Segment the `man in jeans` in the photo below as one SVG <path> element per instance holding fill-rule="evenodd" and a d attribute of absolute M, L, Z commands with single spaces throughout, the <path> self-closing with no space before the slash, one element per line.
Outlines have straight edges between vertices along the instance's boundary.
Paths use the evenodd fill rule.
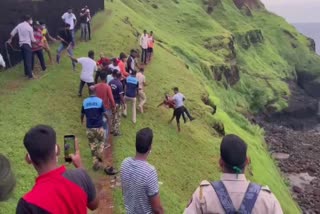
<path fill-rule="evenodd" d="M 136 71 L 132 71 L 130 75 L 126 80 L 125 87 L 125 108 L 123 112 L 123 114 L 126 118 L 127 114 L 127 103 L 130 102 L 132 103 L 132 121 L 135 125 L 136 121 L 136 97 L 139 91 L 139 82 L 137 78 L 136 77 Z"/>
<path fill-rule="evenodd" d="M 109 82 L 109 84 L 112 90 L 112 92 L 116 105 L 115 109 L 113 111 L 112 124 L 111 129 L 111 133 L 115 136 L 119 136 L 121 135 L 120 131 L 121 111 L 121 106 L 124 106 L 125 101 L 124 100 L 124 95 L 123 86 L 120 80 L 121 76 L 120 70 L 119 72 L 115 73 L 113 73 L 113 77 L 114 79 Z"/>
<path fill-rule="evenodd" d="M 143 34 L 140 38 L 140 46 L 142 50 L 141 55 L 141 63 L 147 64 L 147 57 L 148 47 L 149 37 L 146 30 L 144 30 Z"/>
<path fill-rule="evenodd" d="M 34 37 L 36 41 L 32 46 L 33 55 L 32 60 L 32 70 L 34 70 L 34 66 L 35 56 L 36 54 L 38 58 L 43 72 L 44 70 L 45 72 L 46 68 L 43 51 L 43 47 L 44 47 L 42 30 L 40 24 L 37 22 L 34 26 Z"/>
<path fill-rule="evenodd" d="M 89 15 L 87 10 L 84 8 L 83 8 L 80 13 L 80 19 L 81 35 L 81 40 L 87 41 L 88 39 L 89 34 L 88 31 L 88 23 L 87 25 L 88 19 L 88 15 Z"/>
<path fill-rule="evenodd" d="M 32 68 L 32 42 L 36 42 L 34 37 L 33 28 L 30 26 L 34 23 L 31 17 L 32 16 L 26 15 L 23 22 L 16 26 L 11 33 L 10 36 L 9 40 L 7 41 L 10 45 L 12 43 L 12 39 L 17 33 L 19 37 L 19 45 L 21 50 L 22 58 L 24 62 L 24 75 L 30 79 L 33 79 Z"/>
<path fill-rule="evenodd" d="M 111 146 L 110 145 L 109 143 L 110 141 L 110 135 L 112 120 L 112 111 L 115 109 L 116 105 L 113 96 L 111 88 L 106 82 L 106 73 L 100 73 L 101 82 L 100 83 L 95 85 L 95 88 L 97 97 L 98 97 L 103 100 L 104 106 L 106 110 L 107 115 L 105 116 L 108 116 L 104 118 L 105 138 L 105 149 L 106 149 Z"/>
<path fill-rule="evenodd" d="M 39 125 L 29 130 L 26 134 L 23 141 L 25 147 L 27 151 L 25 158 L 28 164 L 31 164 L 37 172 L 38 176 L 32 189 L 19 200 L 16 211 L 17 214 L 34 213 L 70 213 L 87 214 L 87 208 L 94 210 L 98 208 L 99 201 L 97 196 L 95 187 L 93 182 L 84 168 L 81 160 L 78 142 L 75 140 L 75 152 L 71 156 L 72 162 L 76 169 L 68 169 L 64 166 L 59 166 L 58 162 L 58 158 L 61 152 L 57 143 L 56 134 L 53 128 L 45 125 Z"/>
<path fill-rule="evenodd" d="M 76 17 L 73 12 L 72 8 L 69 8 L 67 12 L 62 15 L 62 17 L 61 17 L 65 24 L 69 24 L 70 26 L 69 30 L 71 34 L 72 40 L 72 46 L 76 45 L 75 44 L 75 31 L 74 29 L 77 23 L 77 21 Z"/>
<path fill-rule="evenodd" d="M 82 91 L 85 84 L 87 84 L 88 88 L 93 85 L 94 85 L 94 78 L 93 76 L 95 71 L 97 71 L 97 66 L 95 61 L 94 60 L 94 50 L 93 52 L 92 50 L 88 52 L 88 57 L 82 57 L 78 59 L 75 58 L 71 56 L 69 57 L 71 58 L 73 62 L 80 63 L 82 66 L 82 70 L 80 78 L 79 92 L 78 95 L 80 98 L 82 95 Z"/>
<path fill-rule="evenodd" d="M 65 24 L 65 27 L 59 31 L 57 38 L 61 41 L 61 43 L 58 49 L 56 59 L 57 64 L 61 63 L 60 62 L 61 55 L 64 50 L 68 50 L 67 51 L 69 55 L 69 56 L 73 56 L 72 38 L 72 36 L 69 29 L 70 29 L 70 25 L 69 24 Z M 75 64 L 72 60 L 72 67 L 74 71 L 75 69 Z"/>
<path fill-rule="evenodd" d="M 112 166 L 104 167 L 103 160 L 103 155 L 105 139 L 105 132 L 103 128 L 103 116 L 108 117 L 102 100 L 96 96 L 95 87 L 91 85 L 89 92 L 90 96 L 83 101 L 81 113 L 81 123 L 83 124 L 84 120 L 84 116 L 86 116 L 86 122 L 87 132 L 86 132 L 93 160 L 93 170 L 97 171 L 98 170 L 103 170 L 108 175 L 113 175 L 117 173 Z"/>
<path fill-rule="evenodd" d="M 147 162 L 148 157 L 151 153 L 153 137 L 153 131 L 149 128 L 145 128 L 136 133 L 136 153 L 135 157 L 131 157 L 126 159 L 122 162 L 121 168 L 121 172 L 122 190 L 123 194 L 126 213 L 133 214 L 143 214 L 148 213 L 163 214 L 164 212 L 160 199 L 158 179 L 157 173 L 155 168 Z"/>

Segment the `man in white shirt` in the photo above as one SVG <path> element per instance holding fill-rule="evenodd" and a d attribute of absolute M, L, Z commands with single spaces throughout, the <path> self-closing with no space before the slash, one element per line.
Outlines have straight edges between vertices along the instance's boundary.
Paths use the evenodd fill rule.
<path fill-rule="evenodd" d="M 141 57 L 141 63 L 147 64 L 147 55 L 148 47 L 149 37 L 146 30 L 144 30 L 144 32 L 142 36 L 140 38 L 140 45 L 142 50 Z"/>
<path fill-rule="evenodd" d="M 77 21 L 76 17 L 73 12 L 72 8 L 69 8 L 67 12 L 62 15 L 62 17 L 61 17 L 65 24 L 69 24 L 70 26 L 70 31 L 72 36 L 73 42 L 73 46 L 75 43 L 75 33 L 74 29 L 76 25 Z"/>
<path fill-rule="evenodd" d="M 118 64 L 119 64 L 119 59 L 115 58 L 112 59 L 112 65 L 111 63 L 108 67 L 111 71 L 116 70 L 120 71 L 120 68 Z"/>
<path fill-rule="evenodd" d="M 0 55 L 0 69 L 1 67 L 6 68 L 6 64 L 1 54 Z"/>
<path fill-rule="evenodd" d="M 13 38 L 17 33 L 19 37 L 19 45 L 21 50 L 22 58 L 24 62 L 24 70 L 25 76 L 29 78 L 29 79 L 33 79 L 32 68 L 32 42 L 35 42 L 34 33 L 33 34 L 33 29 L 31 26 L 33 23 L 32 17 L 28 15 L 26 15 L 23 22 L 16 26 L 13 30 L 10 35 L 10 37 L 7 43 L 11 44 Z"/>
<path fill-rule="evenodd" d="M 175 103 L 175 106 L 174 115 L 176 118 L 177 125 L 178 129 L 178 132 L 180 132 L 180 118 L 182 115 L 182 114 L 186 113 L 186 114 L 190 120 L 191 121 L 195 120 L 194 119 L 190 114 L 188 110 L 184 106 L 184 104 L 185 98 L 183 94 L 179 92 L 179 90 L 176 86 L 174 89 L 173 87 L 174 94 L 173 99 Z M 186 119 L 184 122 L 186 123 Z"/>
<path fill-rule="evenodd" d="M 77 59 L 71 56 L 69 56 L 74 62 L 79 63 L 82 65 L 82 70 L 80 78 L 79 94 L 78 95 L 80 98 L 82 95 L 82 91 L 85 84 L 87 84 L 89 90 L 90 86 L 94 85 L 94 72 L 97 71 L 97 66 L 95 61 L 94 60 L 94 51 L 90 50 L 88 53 L 88 57 L 82 57 Z"/>

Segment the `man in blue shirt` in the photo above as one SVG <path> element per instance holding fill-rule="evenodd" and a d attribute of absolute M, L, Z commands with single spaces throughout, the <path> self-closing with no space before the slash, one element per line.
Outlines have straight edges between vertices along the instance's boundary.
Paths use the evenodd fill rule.
<path fill-rule="evenodd" d="M 107 113 L 104 106 L 102 99 L 98 98 L 95 94 L 95 86 L 91 86 L 89 89 L 90 96 L 83 101 L 81 113 L 81 123 L 83 124 L 84 120 L 84 116 L 86 116 L 87 137 L 89 142 L 90 149 L 92 154 L 93 162 L 93 168 L 95 171 L 103 169 L 107 175 L 113 175 L 117 173 L 112 167 L 104 167 L 103 160 L 103 154 L 105 138 L 105 132 L 103 128 L 103 116 L 107 117 Z"/>
<path fill-rule="evenodd" d="M 114 100 L 116 104 L 116 106 L 114 110 L 113 111 L 112 123 L 111 132 L 114 136 L 119 136 L 121 135 L 120 130 L 121 110 L 121 106 L 124 106 L 125 101 L 124 100 L 124 95 L 123 86 L 120 80 L 121 76 L 121 72 L 119 71 L 113 73 L 113 77 L 114 79 L 109 82 L 110 87 L 111 87 Z"/>
<path fill-rule="evenodd" d="M 125 86 L 125 108 L 123 112 L 123 114 L 126 118 L 127 114 L 127 102 L 131 102 L 132 104 L 132 121 L 135 125 L 136 121 L 136 97 L 139 91 L 139 82 L 137 78 L 136 77 L 136 72 L 135 70 L 131 72 L 130 76 L 126 79 Z"/>

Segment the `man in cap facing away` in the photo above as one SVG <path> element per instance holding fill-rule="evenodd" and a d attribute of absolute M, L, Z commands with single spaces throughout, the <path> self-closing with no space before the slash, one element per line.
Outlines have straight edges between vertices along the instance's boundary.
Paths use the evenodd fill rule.
<path fill-rule="evenodd" d="M 283 213 L 279 202 L 269 189 L 268 187 L 264 187 L 247 181 L 245 175 L 245 169 L 249 162 L 247 155 L 247 145 L 242 139 L 235 135 L 228 135 L 223 138 L 220 148 L 220 153 L 221 157 L 219 163 L 223 173 L 221 181 L 215 182 L 202 181 L 200 185 L 193 195 L 188 206 L 185 210 L 184 214 L 224 213 L 238 213 L 281 214 Z"/>

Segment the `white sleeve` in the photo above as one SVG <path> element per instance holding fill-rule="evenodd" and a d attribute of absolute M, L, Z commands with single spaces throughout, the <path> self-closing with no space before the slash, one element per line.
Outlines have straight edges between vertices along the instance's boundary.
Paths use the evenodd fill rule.
<path fill-rule="evenodd" d="M 80 58 L 79 59 L 78 57 L 77 62 L 81 64 L 83 63 L 85 59 L 82 57 Z"/>
<path fill-rule="evenodd" d="M 11 36 L 15 36 L 17 34 L 18 30 L 18 26 L 17 26 L 12 30 L 11 35 Z"/>
<path fill-rule="evenodd" d="M 73 13 L 73 19 L 76 20 L 78 19 L 76 17 Z"/>
<path fill-rule="evenodd" d="M 66 13 L 64 13 L 61 18 L 62 18 L 64 21 L 66 17 Z"/>

